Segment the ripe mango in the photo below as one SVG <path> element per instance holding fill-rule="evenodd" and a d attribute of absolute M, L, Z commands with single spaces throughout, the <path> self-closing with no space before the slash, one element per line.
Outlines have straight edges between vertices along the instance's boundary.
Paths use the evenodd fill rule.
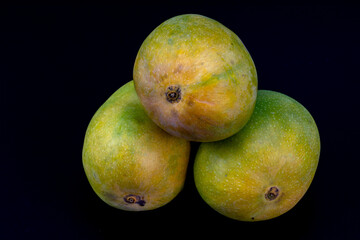
<path fill-rule="evenodd" d="M 220 23 L 204 16 L 192 14 L 187 14 L 174 17 L 164 22 L 151 32 L 142 44 L 138 52 L 134 65 L 133 74 L 136 91 L 147 113 L 155 123 L 170 134 L 192 141 L 206 142 L 224 139 L 238 132 L 248 121 L 254 109 L 257 91 L 257 75 L 254 63 L 249 53 L 237 35 Z"/>
<path fill-rule="evenodd" d="M 310 113 L 299 103 L 293 99 L 283 94 L 271 91 L 259 90 L 254 112 L 250 120 L 242 130 L 233 136 L 222 141 L 209 143 L 201 143 L 194 164 L 194 176 L 196 186 L 202 198 L 214 209 L 225 216 L 242 221 L 256 221 L 274 218 L 290 210 L 303 196 L 309 187 L 317 168 L 320 154 L 320 138 L 316 124 Z"/>
<path fill-rule="evenodd" d="M 86 132 L 83 149 L 83 166 L 87 177 L 95 193 L 106 203 L 116 208 L 132 211 L 138 211 L 154 209 L 163 206 L 172 200 L 180 191 L 183 187 L 190 153 L 190 142 L 170 135 L 154 124 L 145 112 L 135 92 L 133 81 L 130 81 L 119 89 L 100 107 L 91 120 Z"/>

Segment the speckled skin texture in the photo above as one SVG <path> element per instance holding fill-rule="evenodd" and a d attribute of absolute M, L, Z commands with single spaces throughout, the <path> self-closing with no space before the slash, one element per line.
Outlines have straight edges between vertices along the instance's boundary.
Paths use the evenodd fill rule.
<path fill-rule="evenodd" d="M 257 75 L 255 67 L 250 55 L 240 39 L 230 30 L 218 22 L 209 18 L 199 15 L 189 14 L 174 17 L 166 21 L 156 28 L 144 41 L 137 55 L 133 72 L 136 91 L 150 118 L 160 127 L 171 134 L 193 141 L 207 142 L 224 139 L 238 132 L 246 123 L 252 114 L 255 103 L 257 91 Z M 173 86 L 179 88 L 182 96 L 176 101 L 168 101 L 166 95 L 168 89 Z"/>
<path fill-rule="evenodd" d="M 83 149 L 83 164 L 86 175 L 94 191 L 103 201 L 116 208 L 133 211 L 138 211 L 154 209 L 162 206 L 169 202 L 179 193 L 183 186 L 190 153 L 190 142 L 170 135 L 153 123 L 146 114 L 135 92 L 133 80 L 120 88 L 100 107 L 93 117 L 87 129 Z"/>
<path fill-rule="evenodd" d="M 211 143 L 202 143 L 196 156 L 194 167 L 195 184 L 202 198 L 213 208 L 220 213 L 231 218 L 244 221 L 256 221 L 269 219 L 279 216 L 292 208 L 304 195 L 313 179 L 319 161 L 320 149 L 320 139 L 316 124 L 309 112 L 300 104 L 293 99 L 277 92 L 259 90 L 255 110 L 247 125 L 237 134 L 225 140 Z M 279 194 L 275 197 L 267 194 L 268 193 Z"/>

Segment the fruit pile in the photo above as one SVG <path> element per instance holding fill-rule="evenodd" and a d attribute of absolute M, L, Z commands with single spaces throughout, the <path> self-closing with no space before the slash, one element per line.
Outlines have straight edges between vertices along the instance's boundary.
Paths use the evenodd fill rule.
<path fill-rule="evenodd" d="M 237 35 L 215 20 L 200 15 L 188 14 L 174 17 L 164 22 L 151 32 L 141 46 L 135 61 L 133 72 L 134 80 L 129 82 L 116 91 L 98 110 L 93 117 L 86 132 L 83 149 L 83 164 L 86 175 L 95 193 L 106 203 L 116 208 L 132 211 L 150 210 L 161 207 L 171 201 L 183 189 L 190 153 L 190 141 L 201 142 L 194 161 L 194 179 L 197 190 L 206 203 L 218 212 L 233 219 L 244 221 L 256 221 L 274 218 L 291 209 L 304 195 L 313 178 L 318 164 L 320 151 L 320 140 L 316 123 L 310 114 L 300 103 L 281 93 L 258 89 L 256 68 L 249 53 Z"/>

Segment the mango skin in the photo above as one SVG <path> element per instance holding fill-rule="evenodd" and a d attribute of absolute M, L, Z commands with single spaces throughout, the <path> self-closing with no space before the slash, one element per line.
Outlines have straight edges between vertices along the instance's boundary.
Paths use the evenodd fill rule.
<path fill-rule="evenodd" d="M 265 220 L 277 217 L 294 207 L 308 189 L 316 171 L 320 154 L 320 137 L 315 121 L 307 110 L 299 103 L 293 99 L 280 93 L 269 91 L 259 90 L 254 113 L 245 127 L 237 134 L 223 141 L 201 144 L 194 163 L 194 175 L 196 187 L 201 196 L 213 209 L 230 218 L 243 221 L 256 221 Z M 276 199 L 271 200 L 267 199 L 270 188 L 275 186 L 278 190 Z"/>
<path fill-rule="evenodd" d="M 174 17 L 164 22 L 153 31 L 145 40 L 141 46 L 135 61 L 133 75 L 137 93 L 150 118 L 159 126 L 170 134 L 192 141 L 206 142 L 224 139 L 238 132 L 246 123 L 252 114 L 255 103 L 257 91 L 257 75 L 254 63 L 249 53 L 237 35 L 220 23 L 212 19 L 199 15 L 187 14 Z M 167 91 L 172 87 L 180 88 L 181 97 L 172 103 L 167 100 Z"/>
<path fill-rule="evenodd" d="M 95 193 L 106 203 L 116 208 L 124 210 L 135 211 L 151 210 L 163 206 L 172 200 L 183 188 L 190 151 L 190 142 L 170 135 L 153 123 L 146 114 L 135 92 L 133 81 L 130 81 L 115 92 L 98 110 L 93 117 L 86 131 L 83 149 L 83 166 L 87 177 Z"/>

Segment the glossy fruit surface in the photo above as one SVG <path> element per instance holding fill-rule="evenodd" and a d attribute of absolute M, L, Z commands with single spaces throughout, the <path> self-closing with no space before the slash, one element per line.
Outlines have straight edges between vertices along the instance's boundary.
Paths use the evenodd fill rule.
<path fill-rule="evenodd" d="M 159 25 L 144 41 L 138 53 L 134 67 L 134 80 L 137 93 L 150 118 L 160 127 L 171 134 L 188 140 L 204 142 L 213 141 L 224 139 L 238 132 L 246 123 L 252 114 L 255 103 L 257 91 L 257 74 L 252 58 L 239 38 L 230 30 L 215 20 L 200 15 L 188 14 L 174 17 Z"/>
<path fill-rule="evenodd" d="M 259 90 L 254 112 L 248 123 L 240 132 L 229 138 L 222 141 L 201 144 L 195 160 L 194 169 L 195 184 L 202 198 L 213 208 L 220 213 L 231 218 L 244 221 L 256 221 L 269 219 L 279 216 L 292 208 L 303 196 L 309 187 L 317 168 L 320 152 L 320 139 L 317 127 L 314 120 L 308 111 L 299 103 L 293 99 L 283 94 L 271 91 Z"/>
<path fill-rule="evenodd" d="M 116 208 L 125 210 L 138 211 L 154 209 L 162 206 L 169 202 L 179 193 L 183 186 L 190 153 L 190 143 L 185 140 L 170 135 L 161 129 L 148 118 L 135 92 L 133 80 L 120 88 L 100 107 L 93 117 L 87 129 L 83 149 L 83 164 L 86 175 L 94 191 L 103 201 Z"/>

